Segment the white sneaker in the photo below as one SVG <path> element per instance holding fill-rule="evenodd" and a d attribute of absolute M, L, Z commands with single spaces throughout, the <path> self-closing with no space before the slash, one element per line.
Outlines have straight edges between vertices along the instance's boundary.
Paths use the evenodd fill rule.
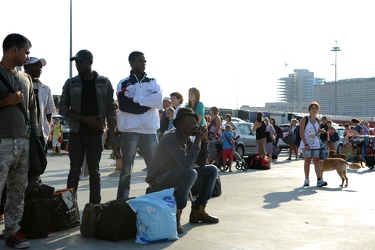
<path fill-rule="evenodd" d="M 121 173 L 121 170 L 119 170 L 115 169 L 112 173 L 109 174 L 109 177 L 119 177 Z"/>
<path fill-rule="evenodd" d="M 80 178 L 80 180 L 88 180 L 89 179 L 89 175 L 81 175 Z"/>
<path fill-rule="evenodd" d="M 309 179 L 305 179 L 303 187 L 304 186 L 309 186 Z"/>
<path fill-rule="evenodd" d="M 322 179 L 320 179 L 317 183 L 317 187 L 322 187 L 327 185 L 329 183 L 326 182 Z"/>

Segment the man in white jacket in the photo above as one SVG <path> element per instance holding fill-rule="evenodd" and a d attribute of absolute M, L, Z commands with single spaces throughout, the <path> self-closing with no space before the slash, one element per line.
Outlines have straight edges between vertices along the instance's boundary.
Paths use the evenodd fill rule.
<path fill-rule="evenodd" d="M 156 131 L 160 126 L 159 109 L 162 104 L 162 92 L 160 87 L 154 78 L 148 78 L 145 72 L 146 61 L 143 52 L 135 51 L 130 54 L 128 58 L 131 68 L 130 76 L 120 81 L 117 86 L 117 96 L 119 105 L 118 118 L 117 116 L 118 131 L 122 131 L 122 168 L 120 176 L 117 195 L 117 199 L 126 199 L 129 197 L 131 174 L 133 168 L 136 151 L 139 146 L 142 150 L 142 155 L 146 163 L 146 167 L 150 165 L 154 153 L 157 146 L 157 136 Z"/>

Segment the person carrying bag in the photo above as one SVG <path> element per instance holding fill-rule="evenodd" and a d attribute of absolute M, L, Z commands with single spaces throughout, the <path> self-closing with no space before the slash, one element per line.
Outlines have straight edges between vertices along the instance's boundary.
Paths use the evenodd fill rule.
<path fill-rule="evenodd" d="M 30 138 L 30 161 L 29 176 L 38 176 L 43 174 L 46 168 L 47 164 L 47 160 L 45 152 L 44 147 L 40 141 L 39 137 L 35 134 L 35 131 L 32 131 L 30 121 L 26 113 L 24 106 L 20 103 L 16 105 L 19 108 L 23 115 L 25 119 L 25 123 L 27 124 L 29 128 Z M 3 75 L 0 74 L 0 78 L 1 80 L 7 88 L 10 93 L 15 93 L 15 91 L 10 85 Z"/>

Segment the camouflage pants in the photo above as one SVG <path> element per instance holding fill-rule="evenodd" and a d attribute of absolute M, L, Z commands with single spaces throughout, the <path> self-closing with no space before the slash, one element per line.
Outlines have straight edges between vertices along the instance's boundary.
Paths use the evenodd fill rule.
<path fill-rule="evenodd" d="M 4 211 L 5 227 L 3 234 L 5 238 L 17 232 L 20 228 L 18 224 L 22 218 L 24 207 L 24 193 L 28 183 L 29 155 L 29 139 L 0 139 L 0 191 L 2 191 L 6 183 L 7 187 L 7 191 L 6 193 L 7 197 Z"/>

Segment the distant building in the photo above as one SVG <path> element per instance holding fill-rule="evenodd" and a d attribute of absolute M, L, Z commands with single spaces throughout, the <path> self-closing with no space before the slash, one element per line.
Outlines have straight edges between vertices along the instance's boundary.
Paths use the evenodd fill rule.
<path fill-rule="evenodd" d="M 375 95 L 375 78 L 356 78 L 354 79 L 346 79 L 337 81 L 337 115 L 357 117 L 371 117 L 375 116 L 375 103 L 374 99 Z M 325 82 L 324 85 L 316 85 L 314 88 L 314 92 L 315 100 L 321 105 L 321 113 L 330 114 L 334 114 L 335 90 L 335 82 Z"/>
<path fill-rule="evenodd" d="M 287 77 L 280 78 L 278 82 L 278 90 L 277 94 L 280 101 L 288 104 L 286 105 L 280 105 L 282 106 L 277 108 L 290 111 L 298 111 L 305 107 L 307 102 L 308 103 L 314 100 L 314 94 L 313 87 L 316 85 L 321 85 L 324 83 L 324 79 L 318 78 L 314 78 L 314 73 L 306 69 L 295 69 L 293 74 L 291 74 Z"/>

